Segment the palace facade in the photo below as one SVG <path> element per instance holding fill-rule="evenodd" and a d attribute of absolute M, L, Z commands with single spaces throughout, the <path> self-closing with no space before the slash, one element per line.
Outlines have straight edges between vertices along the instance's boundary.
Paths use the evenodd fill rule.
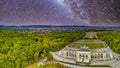
<path fill-rule="evenodd" d="M 94 50 L 87 48 L 89 47 L 84 46 L 83 47 L 76 49 L 78 48 L 73 48 L 67 47 L 63 50 L 60 52 L 59 51 L 59 56 L 66 58 L 72 59 L 76 61 L 77 62 L 85 63 L 89 63 L 93 61 L 98 61 L 107 60 L 110 55 L 111 54 L 106 53 L 108 52 L 104 50 L 98 50 L 92 49 Z"/>

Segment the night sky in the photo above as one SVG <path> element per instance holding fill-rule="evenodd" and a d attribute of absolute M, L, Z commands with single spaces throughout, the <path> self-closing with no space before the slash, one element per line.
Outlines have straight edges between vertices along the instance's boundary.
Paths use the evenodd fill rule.
<path fill-rule="evenodd" d="M 106 26 L 120 26 L 120 0 L 0 0 L 0 25 L 84 25 L 91 26 L 95 25 Z"/>

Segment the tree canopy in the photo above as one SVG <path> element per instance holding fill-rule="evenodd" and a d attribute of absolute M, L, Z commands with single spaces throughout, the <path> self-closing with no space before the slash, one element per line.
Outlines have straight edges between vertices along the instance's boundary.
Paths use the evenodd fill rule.
<path fill-rule="evenodd" d="M 17 32 L 9 30 L 0 30 L 0 68 L 24 68 L 26 66 L 38 61 L 40 59 L 44 59 L 42 58 L 48 57 L 48 60 L 52 60 L 52 56 L 49 53 L 49 51 L 57 51 L 61 49 L 66 45 L 74 41 L 78 40 L 84 36 L 85 34 L 86 33 L 76 32 L 51 32 L 46 34 L 42 33 L 38 33 L 30 32 L 32 33 L 24 32 Z"/>
<path fill-rule="evenodd" d="M 119 54 L 120 54 L 120 32 L 99 32 L 98 34 L 99 38 L 107 43 L 113 51 Z"/>

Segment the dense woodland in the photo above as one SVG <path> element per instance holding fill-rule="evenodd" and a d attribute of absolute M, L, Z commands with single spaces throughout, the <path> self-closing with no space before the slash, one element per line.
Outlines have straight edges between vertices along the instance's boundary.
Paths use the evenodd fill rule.
<path fill-rule="evenodd" d="M 119 54 L 120 54 L 120 32 L 99 32 L 98 34 L 99 38 L 107 43 L 113 51 Z"/>
<path fill-rule="evenodd" d="M 29 33 L 10 31 L 12 30 L 0 30 L 0 68 L 24 68 L 26 66 L 38 61 L 47 57 L 49 61 L 53 59 L 51 55 L 50 56 L 49 51 L 57 51 L 64 47 L 68 44 L 74 41 L 78 40 L 84 36 L 85 34 L 86 33 L 74 32 L 58 32 L 42 33 L 35 33 L 29 32 Z"/>

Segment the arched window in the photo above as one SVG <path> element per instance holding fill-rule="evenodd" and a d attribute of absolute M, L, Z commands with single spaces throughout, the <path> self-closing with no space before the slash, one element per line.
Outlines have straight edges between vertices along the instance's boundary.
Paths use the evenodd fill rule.
<path fill-rule="evenodd" d="M 79 57 L 82 58 L 82 55 L 80 53 Z"/>
<path fill-rule="evenodd" d="M 94 55 L 91 55 L 91 60 L 95 59 L 94 58 Z"/>
<path fill-rule="evenodd" d="M 96 58 L 96 57 L 97 56 L 93 57 Z"/>
<path fill-rule="evenodd" d="M 82 56 L 80 55 L 79 55 L 80 57 Z"/>
<path fill-rule="evenodd" d="M 72 56 L 74 57 L 74 52 L 72 52 Z"/>
<path fill-rule="evenodd" d="M 69 52 L 69 56 L 72 56 L 71 52 Z"/>
<path fill-rule="evenodd" d="M 85 57 L 85 55 L 82 56 Z"/>
<path fill-rule="evenodd" d="M 101 58 L 103 58 L 103 54 L 101 54 Z"/>
<path fill-rule="evenodd" d="M 88 58 L 88 55 L 86 55 L 86 58 Z"/>
<path fill-rule="evenodd" d="M 67 50 L 66 54 L 68 57 L 69 54 Z"/>
<path fill-rule="evenodd" d="M 101 58 L 101 56 L 102 55 L 98 54 L 98 58 Z"/>

